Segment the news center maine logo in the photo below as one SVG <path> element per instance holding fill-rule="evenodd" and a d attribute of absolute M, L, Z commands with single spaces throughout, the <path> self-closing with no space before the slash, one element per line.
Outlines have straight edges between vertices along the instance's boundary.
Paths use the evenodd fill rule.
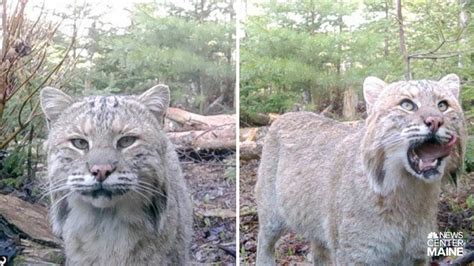
<path fill-rule="evenodd" d="M 463 232 L 432 232 L 428 234 L 427 247 L 427 256 L 464 256 L 464 247 Z"/>

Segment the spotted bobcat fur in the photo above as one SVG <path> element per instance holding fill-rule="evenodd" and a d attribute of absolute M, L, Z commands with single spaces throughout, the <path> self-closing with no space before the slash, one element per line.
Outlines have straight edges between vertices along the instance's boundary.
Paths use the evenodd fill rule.
<path fill-rule="evenodd" d="M 191 238 L 192 211 L 189 197 L 174 148 L 163 131 L 161 123 L 169 104 L 170 96 L 168 86 L 158 85 L 138 96 L 94 96 L 82 98 L 74 98 L 54 88 L 45 88 L 40 92 L 41 104 L 49 126 L 49 133 L 47 142 L 49 190 L 52 196 L 51 217 L 53 232 L 64 239 L 67 265 L 187 265 L 189 244 Z"/>
<path fill-rule="evenodd" d="M 256 187 L 259 221 L 257 256 L 257 265 L 271 265 L 275 263 L 274 246 L 279 237 L 290 228 L 312 242 L 314 265 L 423 265 L 428 261 L 426 240 L 429 232 L 436 231 L 436 217 L 441 180 L 460 171 L 466 145 L 466 132 L 463 114 L 459 101 L 460 82 L 456 75 L 451 74 L 438 81 L 427 80 L 403 81 L 388 84 L 371 76 L 364 81 L 364 97 L 367 105 L 368 115 L 364 125 L 357 128 L 311 113 L 303 112 L 286 114 L 273 123 L 266 137 Z"/>

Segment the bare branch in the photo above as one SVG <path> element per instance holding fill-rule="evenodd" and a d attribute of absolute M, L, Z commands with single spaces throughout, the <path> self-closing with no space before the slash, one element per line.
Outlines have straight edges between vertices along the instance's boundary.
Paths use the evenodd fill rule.
<path fill-rule="evenodd" d="M 8 34 L 7 27 L 8 29 L 7 20 L 7 0 L 3 0 L 2 3 L 2 9 L 3 7 L 2 14 L 2 33 L 3 37 L 2 52 L 2 57 L 4 60 L 7 50 L 8 38 Z"/>
<path fill-rule="evenodd" d="M 40 10 L 40 14 L 38 16 L 36 20 L 31 27 L 29 32 L 26 37 L 27 38 L 29 38 L 32 34 L 34 29 L 35 29 L 41 18 L 44 13 L 45 4 L 45 0 L 43 0 L 42 5 Z"/>
<path fill-rule="evenodd" d="M 18 118 L 21 125 L 21 114 L 26 104 L 33 96 L 33 95 L 37 93 L 37 91 L 43 87 L 53 74 L 57 72 L 65 61 L 69 53 L 75 42 L 76 38 L 76 32 L 74 32 L 72 38 L 71 42 L 66 51 L 62 59 L 55 67 L 46 77 L 37 88 L 35 88 L 23 102 L 19 111 Z"/>
<path fill-rule="evenodd" d="M 40 67 L 42 66 L 44 61 L 46 57 L 47 52 L 45 49 L 39 63 L 37 65 L 31 74 L 9 95 L 7 95 L 6 101 L 10 100 L 13 96 L 35 76 Z"/>

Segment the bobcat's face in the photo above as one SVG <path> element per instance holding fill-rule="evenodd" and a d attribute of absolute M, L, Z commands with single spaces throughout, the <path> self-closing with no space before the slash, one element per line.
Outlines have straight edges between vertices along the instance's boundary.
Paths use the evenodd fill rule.
<path fill-rule="evenodd" d="M 149 194 L 161 192 L 155 190 L 159 187 L 160 177 L 164 176 L 163 167 L 164 148 L 163 133 L 152 111 L 160 111 L 149 107 L 147 101 L 153 100 L 153 95 L 149 93 L 145 97 L 125 96 L 106 96 L 89 97 L 76 101 L 58 91 L 47 91 L 53 89 L 46 89 L 42 94 L 42 105 L 50 124 L 50 132 L 48 140 L 49 166 L 49 175 L 52 180 L 52 190 L 63 190 L 64 197 L 73 198 L 87 202 L 98 208 L 114 207 L 119 201 L 139 200 L 143 197 L 147 198 Z M 169 95 L 167 87 L 160 87 L 158 91 L 158 97 L 162 97 L 163 107 L 168 105 L 164 102 L 169 100 Z M 54 112 L 57 107 L 65 108 L 59 115 Z M 160 117 L 163 112 L 158 112 Z M 65 101 L 70 104 L 64 105 Z"/>
<path fill-rule="evenodd" d="M 464 123 L 462 110 L 458 101 L 459 89 L 459 79 L 454 75 L 449 75 L 440 81 L 432 81 L 424 80 L 401 82 L 386 85 L 379 80 L 368 78 L 364 85 L 364 92 L 368 105 L 369 115 L 367 121 L 368 131 L 364 140 L 365 145 L 367 145 L 365 162 L 373 178 L 374 186 L 382 186 L 382 182 L 391 182 L 383 179 L 391 173 L 404 170 L 413 176 L 429 183 L 438 181 L 446 174 L 457 170 L 460 165 L 459 158 L 463 151 L 462 145 L 464 132 Z"/>

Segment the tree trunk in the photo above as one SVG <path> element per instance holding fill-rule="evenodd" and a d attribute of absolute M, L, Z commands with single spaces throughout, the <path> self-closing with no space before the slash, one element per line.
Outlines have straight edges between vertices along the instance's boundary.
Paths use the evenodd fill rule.
<path fill-rule="evenodd" d="M 357 95 L 352 87 L 350 87 L 344 92 L 343 99 L 343 115 L 344 119 L 349 120 L 354 120 L 356 117 L 356 108 L 358 100 L 358 99 Z"/>
<path fill-rule="evenodd" d="M 7 0 L 2 0 L 2 45 L 1 49 L 0 72 L 5 73 L 4 64 L 3 64 L 6 57 L 6 55 L 8 48 L 8 36 L 7 13 Z M 3 124 L 3 114 L 5 106 L 6 90 L 7 89 L 6 82 L 3 81 L 6 80 L 5 74 L 1 74 L 0 77 L 1 82 L 0 89 L 0 128 Z"/>
<path fill-rule="evenodd" d="M 388 57 L 389 53 L 389 28 L 387 25 L 385 29 L 384 44 L 384 57 Z M 385 17 L 387 23 L 389 19 L 389 9 L 388 0 L 385 0 L 385 7 L 384 5 Z"/>
<path fill-rule="evenodd" d="M 411 78 L 410 64 L 408 56 L 408 54 L 405 41 L 405 36 L 403 20 L 402 11 L 402 5 L 401 0 L 396 0 L 397 18 L 399 26 L 399 39 L 401 55 L 402 55 L 404 64 L 405 64 L 405 76 L 406 80 L 410 80 Z"/>

